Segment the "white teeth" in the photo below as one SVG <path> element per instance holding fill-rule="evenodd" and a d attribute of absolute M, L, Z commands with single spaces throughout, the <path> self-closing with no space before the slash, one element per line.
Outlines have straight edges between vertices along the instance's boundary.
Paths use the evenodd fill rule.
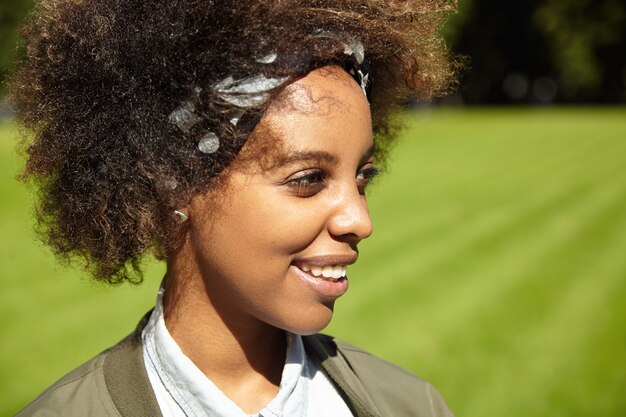
<path fill-rule="evenodd" d="M 334 279 L 338 279 L 342 277 L 343 276 L 342 272 L 343 268 L 341 265 L 338 265 L 333 267 L 333 277 Z"/>
<path fill-rule="evenodd" d="M 331 266 L 324 266 L 322 270 L 322 275 L 326 278 L 333 278 L 333 267 Z"/>
<path fill-rule="evenodd" d="M 309 272 L 316 277 L 330 278 L 336 280 L 346 276 L 347 267 L 344 265 L 332 265 L 320 266 L 304 264 L 301 264 L 300 269 L 305 272 Z"/>

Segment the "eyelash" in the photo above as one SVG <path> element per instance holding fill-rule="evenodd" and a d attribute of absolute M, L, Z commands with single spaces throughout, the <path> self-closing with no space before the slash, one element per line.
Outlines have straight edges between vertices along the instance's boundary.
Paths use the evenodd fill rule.
<path fill-rule="evenodd" d="M 304 198 L 312 197 L 321 191 L 325 187 L 325 183 L 328 176 L 322 169 L 312 169 L 301 172 L 301 173 L 298 177 L 288 180 L 285 184 L 292 189 L 292 191 L 296 196 Z M 374 178 L 381 173 L 381 170 L 373 166 L 369 166 L 368 168 L 363 168 L 358 172 L 356 177 L 357 185 L 360 194 L 364 194 L 366 186 L 371 183 Z"/>
<path fill-rule="evenodd" d="M 357 175 L 357 183 L 361 194 L 364 194 L 365 188 L 381 173 L 380 169 L 374 166 L 370 166 L 370 167 L 362 169 Z"/>

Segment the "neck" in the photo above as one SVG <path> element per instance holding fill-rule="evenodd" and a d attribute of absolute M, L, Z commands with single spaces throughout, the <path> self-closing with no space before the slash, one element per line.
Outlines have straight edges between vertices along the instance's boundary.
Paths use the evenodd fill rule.
<path fill-rule="evenodd" d="M 211 288 L 220 277 L 212 277 L 202 273 L 199 268 L 188 267 L 194 262 L 185 261 L 180 253 L 169 263 L 165 284 L 164 311 L 166 327 L 182 350 L 204 374 L 243 410 L 248 413 L 258 412 L 277 394 L 285 361 L 286 349 L 286 333 L 241 311 L 234 311 L 226 300 L 216 300 L 211 298 Z"/>

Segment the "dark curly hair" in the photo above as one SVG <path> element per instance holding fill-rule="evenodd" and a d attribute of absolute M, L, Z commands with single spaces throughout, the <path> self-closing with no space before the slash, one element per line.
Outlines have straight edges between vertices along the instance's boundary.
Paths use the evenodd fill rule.
<path fill-rule="evenodd" d="M 11 100 L 22 124 L 32 133 L 26 143 L 26 166 L 21 178 L 34 181 L 40 192 L 36 214 L 41 235 L 63 260 L 81 254 L 94 278 L 112 283 L 142 281 L 140 261 L 149 250 L 162 259 L 179 240 L 182 229 L 173 221 L 172 210 L 185 205 L 193 195 L 206 191 L 213 181 L 234 159 L 261 115 L 266 101 L 247 111 L 236 128 L 231 122 L 233 106 L 219 99 L 209 87 L 231 77 L 236 80 L 259 75 L 294 80 L 312 70 L 327 65 L 347 65 L 342 39 L 357 39 L 362 43 L 374 82 L 370 97 L 375 138 L 380 155 L 384 154 L 394 136 L 390 113 L 409 98 L 429 99 L 449 88 L 453 68 L 437 31 L 454 4 L 446 0 L 316 0 L 309 1 L 193 0 L 40 0 L 21 31 L 26 51 L 10 86 Z M 216 132 L 220 142 L 218 151 L 209 154 L 198 151 L 198 138 L 206 131 Z M 193 123 L 172 124 L 172 115 L 182 105 L 191 106 Z M 268 65 L 267 55 L 280 57 Z M 329 32 L 337 36 L 319 36 Z"/>

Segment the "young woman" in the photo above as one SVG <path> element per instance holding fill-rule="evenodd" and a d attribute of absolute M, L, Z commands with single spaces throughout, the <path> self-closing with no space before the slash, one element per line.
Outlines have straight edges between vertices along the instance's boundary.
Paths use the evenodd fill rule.
<path fill-rule="evenodd" d="M 113 283 L 141 280 L 138 260 L 150 250 L 167 263 L 167 271 L 154 308 L 129 337 L 62 378 L 18 415 L 109 416 L 451 416 L 444 402 L 431 385 L 396 367 L 343 342 L 318 334 L 330 321 L 335 301 L 348 290 L 348 267 L 357 260 L 359 242 L 373 233 L 364 193 L 394 134 L 388 115 L 410 96 L 430 97 L 444 88 L 450 74 L 445 52 L 435 33 L 448 4 L 444 1 L 222 1 L 57 0 L 40 2 L 24 29 L 26 53 L 11 89 L 20 121 L 34 132 L 24 175 L 40 186 L 39 221 L 46 226 L 46 240 L 62 256 L 82 255 L 95 278 Z"/>

